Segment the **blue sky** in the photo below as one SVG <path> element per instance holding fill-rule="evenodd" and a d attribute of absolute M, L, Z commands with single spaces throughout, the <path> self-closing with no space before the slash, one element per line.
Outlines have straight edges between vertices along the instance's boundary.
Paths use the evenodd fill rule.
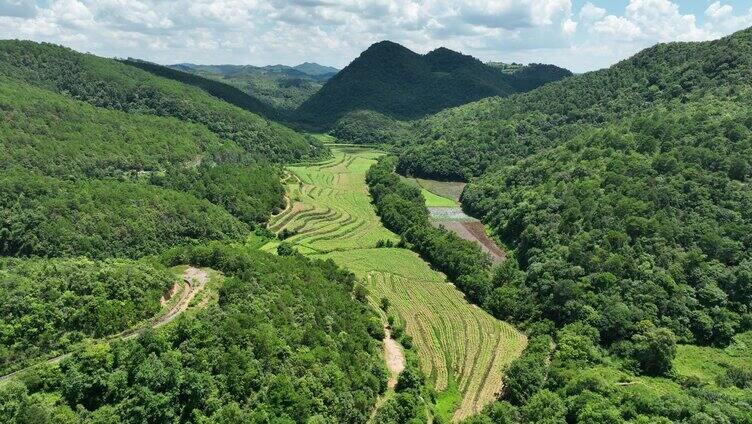
<path fill-rule="evenodd" d="M 712 40 L 752 25 L 752 0 L 453 0 L 210 0 L 0 0 L 0 37 L 52 42 L 104 56 L 137 57 L 161 63 L 193 62 L 197 63 L 274 64 L 294 64 L 309 60 L 342 68 L 373 42 L 389 39 L 422 53 L 443 46 L 476 56 L 482 60 L 553 63 L 580 72 L 606 67 L 658 42 Z"/>

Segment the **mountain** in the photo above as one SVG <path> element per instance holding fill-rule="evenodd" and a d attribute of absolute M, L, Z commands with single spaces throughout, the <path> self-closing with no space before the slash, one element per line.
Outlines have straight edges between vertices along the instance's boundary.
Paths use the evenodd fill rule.
<path fill-rule="evenodd" d="M 481 174 L 493 163 L 500 162 L 508 164 L 578 133 L 585 126 L 597 126 L 606 122 L 613 122 L 658 106 L 680 105 L 701 99 L 708 94 L 731 98 L 735 94 L 725 92 L 748 86 L 751 58 L 750 40 L 752 30 L 748 29 L 719 40 L 700 43 L 677 43 L 659 44 L 609 68 L 574 76 L 548 84 L 530 92 L 507 98 L 491 98 L 443 111 L 418 122 L 403 153 L 400 168 L 404 172 L 446 178 L 469 178 Z"/>
<path fill-rule="evenodd" d="M 635 422 L 681 422 L 688 416 L 733 422 L 752 416 L 752 375 L 747 370 L 750 357 L 736 363 L 733 352 L 747 351 L 752 334 L 752 108 L 752 28 L 721 39 L 705 42 L 659 44 L 604 70 L 573 76 L 506 99 L 492 98 L 440 112 L 416 123 L 401 150 L 397 168 L 404 173 L 468 180 L 461 199 L 464 211 L 480 219 L 510 253 L 490 281 L 465 280 L 458 284 L 496 317 L 526 328 L 530 338 L 526 352 L 506 369 L 502 399 L 471 422 L 494 422 L 499 417 L 523 417 L 521 422 L 623 422 L 639 415 Z M 397 198 L 388 197 L 388 219 L 413 212 Z M 415 226 L 405 225 L 413 239 L 422 234 Z M 419 249 L 427 249 L 428 242 L 407 239 Z M 374 187 L 375 194 L 387 194 L 383 184 Z"/>
<path fill-rule="evenodd" d="M 332 67 L 328 66 L 324 66 L 317 63 L 307 62 L 294 66 L 293 68 L 308 75 L 315 76 L 331 76 L 339 72 L 339 69 Z"/>
<path fill-rule="evenodd" d="M 201 123 L 221 138 L 235 142 L 257 159 L 276 161 L 296 160 L 314 157 L 325 153 L 325 149 L 319 143 L 288 128 L 264 118 L 252 112 L 230 104 L 212 95 L 203 89 L 160 76 L 112 59 L 107 59 L 88 54 L 82 54 L 61 46 L 28 41 L 0 40 L 0 74 L 52 91 L 68 95 L 96 106 L 133 113 L 145 113 L 160 116 L 170 116 L 185 122 Z"/>
<path fill-rule="evenodd" d="M 528 78 L 524 84 L 515 74 L 506 73 L 484 64 L 475 58 L 441 47 L 422 56 L 394 42 L 382 41 L 371 46 L 345 68 L 334 76 L 314 95 L 303 103 L 293 115 L 302 124 L 317 128 L 328 128 L 347 113 L 362 109 L 371 110 L 398 119 L 414 119 L 454 106 L 491 96 L 507 96 L 530 88 L 532 79 Z M 569 74 L 568 70 L 561 70 L 550 79 L 556 79 Z"/>
<path fill-rule="evenodd" d="M 294 67 L 283 65 L 271 65 L 260 67 L 249 65 L 200 65 L 187 63 L 172 65 L 170 67 L 184 72 L 188 72 L 214 80 L 220 81 L 233 86 L 277 112 L 283 114 L 293 110 L 299 106 L 322 87 L 324 82 L 336 73 L 337 69 L 306 62 Z"/>

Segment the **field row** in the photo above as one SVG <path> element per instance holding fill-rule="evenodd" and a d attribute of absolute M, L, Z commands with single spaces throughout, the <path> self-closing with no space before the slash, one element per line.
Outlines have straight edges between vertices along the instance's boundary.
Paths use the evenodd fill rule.
<path fill-rule="evenodd" d="M 495 319 L 478 307 L 469 304 L 455 287 L 446 281 L 443 275 L 432 270 L 415 253 L 402 249 L 366 249 L 356 251 L 331 253 L 323 256 L 349 268 L 365 281 L 375 304 L 382 295 L 389 299 L 392 309 L 390 313 L 396 316 L 411 337 L 422 360 L 421 364 L 425 373 L 431 378 L 437 390 L 442 391 L 453 381 L 463 396 L 453 417 L 457 420 L 477 412 L 486 404 L 496 398 L 502 387 L 503 368 L 520 354 L 526 343 L 525 338 L 511 326 Z"/>

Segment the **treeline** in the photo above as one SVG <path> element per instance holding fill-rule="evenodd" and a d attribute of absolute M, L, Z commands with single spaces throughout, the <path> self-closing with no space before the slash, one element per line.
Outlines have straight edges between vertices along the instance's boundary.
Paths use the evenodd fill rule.
<path fill-rule="evenodd" d="M 396 158 L 389 156 L 380 158 L 369 170 L 366 175 L 366 181 L 378 213 L 384 225 L 401 236 L 406 243 L 451 280 L 465 293 L 472 302 L 482 304 L 490 289 L 490 273 L 491 263 L 489 258 L 475 243 L 465 240 L 442 228 L 436 228 L 431 225 L 424 198 L 418 188 L 402 182 L 394 172 Z"/>
<path fill-rule="evenodd" d="M 175 119 L 131 114 L 99 108 L 13 80 L 0 77 L 0 103 L 5 111 L 4 125 L 0 125 L 0 146 L 4 151 L 4 159 L 0 165 L 0 171 L 21 167 L 62 179 L 83 180 L 91 178 L 150 183 L 191 194 L 223 207 L 236 217 L 251 226 L 265 223 L 269 215 L 283 206 L 283 188 L 279 181 L 277 168 L 249 155 L 233 142 L 221 140 L 201 125 L 183 123 Z"/>
<path fill-rule="evenodd" d="M 232 216 L 221 207 L 187 194 L 144 184 L 106 180 L 64 181 L 21 169 L 11 169 L 0 173 L 0 217 L 0 254 L 7 256 L 43 256 L 48 257 L 85 255 L 93 258 L 122 257 L 136 258 L 145 255 L 156 254 L 173 245 L 208 240 L 240 240 L 249 234 L 249 227 Z"/>
<path fill-rule="evenodd" d="M 202 164 L 196 167 L 172 167 L 162 174 L 152 174 L 150 182 L 155 185 L 191 194 L 199 198 L 208 200 L 214 204 L 222 207 L 235 217 L 252 226 L 259 226 L 267 221 L 270 214 L 284 207 L 284 189 L 280 183 L 280 173 L 278 168 L 264 164 L 241 165 L 237 164 L 209 165 Z"/>
<path fill-rule="evenodd" d="M 673 377 L 673 381 L 661 378 L 637 377 L 611 358 L 599 345 L 600 334 L 597 329 L 584 323 L 566 325 L 553 336 L 534 334 L 522 356 L 510 364 L 505 373 L 502 400 L 489 405 L 479 414 L 466 420 L 464 424 L 530 424 L 543 422 L 553 424 L 580 423 L 632 423 L 636 424 L 705 423 L 725 423 L 746 424 L 752 415 L 752 374 L 742 367 L 729 366 L 720 372 L 718 383 L 705 381 L 693 376 Z M 670 335 L 646 322 L 633 340 L 633 349 L 645 365 L 662 367 L 669 364 L 673 351 Z M 709 364 L 707 358 L 692 358 L 701 370 Z M 734 383 L 723 383 L 723 379 Z"/>
<path fill-rule="evenodd" d="M 173 284 L 175 277 L 160 266 L 135 261 L 109 259 L 102 261 L 95 261 L 85 258 L 37 260 L 0 259 L 0 327 L 0 375 L 29 364 L 36 359 L 66 352 L 68 348 L 87 338 L 101 338 L 129 329 L 141 321 L 152 317 L 160 311 L 159 297 Z"/>
<path fill-rule="evenodd" d="M 0 75 L 24 81 L 32 85 L 90 103 L 95 106 L 132 113 L 174 117 L 182 121 L 201 124 L 224 140 L 231 140 L 258 159 L 264 159 L 275 162 L 291 162 L 320 157 L 327 154 L 327 149 L 312 137 L 304 136 L 288 128 L 221 100 L 196 87 L 166 78 L 160 77 L 138 68 L 117 61 L 84 54 L 56 45 L 26 41 L 5 40 L 0 42 Z"/>
<path fill-rule="evenodd" d="M 568 143 L 487 175 L 466 187 L 462 202 L 488 222 L 498 235 L 515 247 L 520 270 L 504 278 L 503 286 L 487 306 L 500 318 L 528 322 L 546 321 L 558 326 L 584 319 L 600 331 L 603 343 L 617 353 L 646 319 L 673 332 L 681 343 L 726 346 L 736 332 L 752 328 L 751 268 L 752 192 L 749 187 L 752 128 L 748 106 L 708 98 L 701 104 L 691 104 L 679 109 L 658 111 L 631 120 L 623 124 L 586 132 Z"/>
<path fill-rule="evenodd" d="M 377 343 L 368 333 L 367 326 L 373 312 L 368 305 L 353 298 L 354 277 L 329 262 L 311 261 L 300 256 L 278 257 L 240 247 L 214 244 L 170 251 L 162 257 L 167 265 L 189 263 L 200 266 L 209 266 L 224 273 L 225 279 L 219 290 L 219 302 L 200 311 L 192 318 L 183 316 L 173 326 L 157 332 L 150 331 L 133 340 L 91 344 L 60 364 L 60 371 L 42 369 L 0 386 L 0 421 L 10 423 L 30 422 L 113 423 L 155 423 L 178 422 L 207 423 L 265 422 L 284 423 L 361 423 L 367 421 L 377 396 L 386 389 L 386 373 Z"/>

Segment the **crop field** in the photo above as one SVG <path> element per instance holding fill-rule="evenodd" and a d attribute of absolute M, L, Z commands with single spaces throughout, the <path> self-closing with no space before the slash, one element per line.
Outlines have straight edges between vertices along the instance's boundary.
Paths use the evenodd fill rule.
<path fill-rule="evenodd" d="M 459 420 L 475 413 L 496 398 L 502 387 L 503 368 L 520 354 L 526 344 L 526 338 L 511 326 L 494 318 L 476 306 L 469 304 L 462 293 L 412 251 L 398 248 L 375 248 L 380 240 L 399 241 L 399 237 L 383 227 L 373 208 L 365 181 L 365 174 L 381 153 L 368 149 L 331 145 L 334 158 L 322 163 L 289 167 L 285 181 L 289 203 L 288 207 L 270 220 L 269 229 L 279 234 L 287 233 L 285 241 L 295 246 L 301 253 L 322 259 L 330 258 L 362 279 L 369 289 L 369 300 L 377 310 L 381 297 L 389 298 L 391 305 L 389 313 L 404 325 L 421 359 L 421 365 L 440 394 L 436 412 L 445 418 Z M 269 243 L 261 248 L 269 251 L 274 250 L 278 243 Z"/>
<path fill-rule="evenodd" d="M 412 251 L 395 248 L 382 248 L 329 253 L 320 257 L 333 259 L 337 263 L 346 267 L 367 282 L 371 302 L 376 305 L 382 296 L 387 298 L 392 306 L 390 312 L 403 323 L 419 354 L 424 372 L 433 379 L 436 390 L 441 392 L 454 383 L 462 397 L 452 418 L 459 420 L 479 411 L 483 406 L 496 398 L 502 386 L 501 377 L 505 366 L 520 354 L 526 343 L 525 337 L 509 325 L 494 318 L 478 307 L 468 303 L 457 289 L 447 281 L 444 275 L 432 269 Z"/>
<path fill-rule="evenodd" d="M 334 157 L 328 161 L 317 165 L 288 167 L 291 176 L 286 180 L 287 192 L 293 206 L 270 220 L 269 229 L 277 233 L 286 230 L 289 235 L 286 241 L 297 246 L 301 253 L 323 253 L 338 250 L 348 250 L 360 248 L 375 247 L 380 240 L 399 241 L 398 237 L 383 227 L 371 204 L 365 181 L 365 173 L 381 154 L 364 148 L 333 148 Z M 267 250 L 276 246 L 265 246 Z"/>

